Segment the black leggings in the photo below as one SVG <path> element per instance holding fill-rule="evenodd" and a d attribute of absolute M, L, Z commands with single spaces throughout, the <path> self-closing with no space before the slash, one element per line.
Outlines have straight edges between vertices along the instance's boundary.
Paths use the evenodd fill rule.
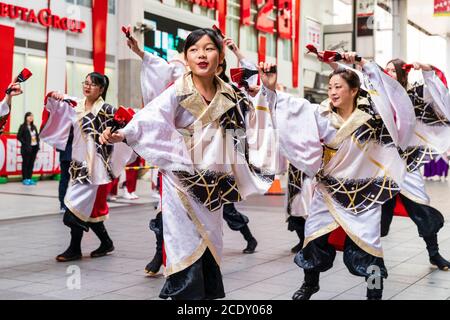
<path fill-rule="evenodd" d="M 37 154 L 39 150 L 39 146 L 32 146 L 30 151 L 28 152 L 22 149 L 21 151 L 22 159 L 23 159 L 22 166 L 22 172 L 23 180 L 30 179 L 32 178 L 33 169 Z"/>

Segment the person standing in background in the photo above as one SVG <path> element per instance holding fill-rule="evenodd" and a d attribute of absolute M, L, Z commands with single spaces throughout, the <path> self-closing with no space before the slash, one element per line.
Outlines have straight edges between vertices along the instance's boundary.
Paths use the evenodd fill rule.
<path fill-rule="evenodd" d="M 32 181 L 32 176 L 34 164 L 37 154 L 39 150 L 39 136 L 38 131 L 34 123 L 34 117 L 31 112 L 27 112 L 25 115 L 23 124 L 20 127 L 17 135 L 17 139 L 21 142 L 21 153 L 23 161 L 22 163 L 22 167 L 23 185 L 36 185 L 36 182 Z"/>

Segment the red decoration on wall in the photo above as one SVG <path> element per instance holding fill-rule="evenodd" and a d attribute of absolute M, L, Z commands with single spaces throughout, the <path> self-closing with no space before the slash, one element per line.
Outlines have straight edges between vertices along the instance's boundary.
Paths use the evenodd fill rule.
<path fill-rule="evenodd" d="M 106 60 L 106 48 L 107 26 L 108 0 L 92 0 L 92 18 L 93 40 L 93 55 L 94 71 L 99 73 L 104 74 L 105 70 Z"/>
<path fill-rule="evenodd" d="M 216 5 L 216 11 L 217 9 L 219 28 L 225 32 L 226 32 L 226 25 L 227 5 L 227 0 L 217 0 Z"/>
<path fill-rule="evenodd" d="M 15 29 L 12 27 L 0 25 L 0 32 L 1 36 L 0 47 L 0 59 L 2 67 L 0 74 L 0 101 L 2 101 L 5 95 L 5 92 L 8 86 L 12 81 L 13 63 L 14 49 L 14 45 Z M 10 129 L 10 121 L 8 120 L 3 131 L 7 133 Z"/>
<path fill-rule="evenodd" d="M 259 11 L 257 16 L 256 25 L 256 29 L 262 32 L 270 33 L 273 34 L 274 32 L 274 21 L 270 19 L 269 18 L 269 17 L 272 12 L 274 8 L 274 4 L 273 0 L 266 0 L 266 2 L 263 6 Z M 257 5 L 261 4 L 263 0 L 257 0 Z"/>
<path fill-rule="evenodd" d="M 277 29 L 279 37 L 285 39 L 292 39 L 292 0 L 277 0 L 278 15 L 277 16 Z"/>
<path fill-rule="evenodd" d="M 301 0 L 296 0 L 295 4 L 295 8 L 294 25 L 295 26 L 293 44 L 292 69 L 293 74 L 292 75 L 292 83 L 294 88 L 298 88 L 299 83 L 298 79 L 299 75 L 299 63 L 300 29 L 300 12 Z"/>
<path fill-rule="evenodd" d="M 251 0 L 240 0 L 240 21 L 241 25 L 247 25 L 247 26 L 251 25 Z"/>

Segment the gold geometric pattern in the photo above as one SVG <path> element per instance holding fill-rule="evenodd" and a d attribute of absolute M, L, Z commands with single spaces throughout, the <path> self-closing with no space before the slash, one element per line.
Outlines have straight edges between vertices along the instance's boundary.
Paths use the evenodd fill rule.
<path fill-rule="evenodd" d="M 307 177 L 306 174 L 291 164 L 289 164 L 288 173 L 288 198 L 287 211 L 290 216 L 291 213 L 292 203 L 296 195 L 301 193 L 304 180 Z"/>

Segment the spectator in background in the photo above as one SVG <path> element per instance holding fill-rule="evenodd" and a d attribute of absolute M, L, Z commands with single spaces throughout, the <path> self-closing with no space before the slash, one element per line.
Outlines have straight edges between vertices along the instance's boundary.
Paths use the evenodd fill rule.
<path fill-rule="evenodd" d="M 39 136 L 38 131 L 34 123 L 34 117 L 31 112 L 27 112 L 25 115 L 23 124 L 20 127 L 17 135 L 17 139 L 21 142 L 21 153 L 23 161 L 22 164 L 22 168 L 23 184 L 28 186 L 37 184 L 32 179 L 33 169 L 36 157 L 39 150 Z"/>
<path fill-rule="evenodd" d="M 67 209 L 64 203 L 64 200 L 70 179 L 70 174 L 69 170 L 72 159 L 72 152 L 73 132 L 73 128 L 72 126 L 69 136 L 67 144 L 65 150 L 56 150 L 60 152 L 60 168 L 61 172 L 60 177 L 58 193 L 60 204 L 60 213 L 63 214 L 65 213 Z"/>

